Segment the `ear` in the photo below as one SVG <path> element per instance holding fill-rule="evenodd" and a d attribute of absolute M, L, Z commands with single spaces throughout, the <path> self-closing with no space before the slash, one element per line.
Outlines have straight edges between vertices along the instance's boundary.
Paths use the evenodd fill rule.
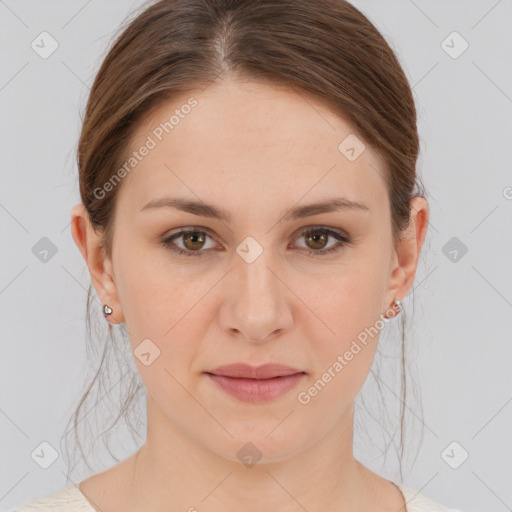
<path fill-rule="evenodd" d="M 386 310 L 389 310 L 390 306 L 394 300 L 402 300 L 407 294 L 414 281 L 421 251 L 428 227 L 429 215 L 429 209 L 428 202 L 423 197 L 415 196 L 410 200 L 410 221 L 403 234 L 403 238 L 400 240 L 393 259 L 391 275 L 388 288 Z"/>
<path fill-rule="evenodd" d="M 71 214 L 71 230 L 72 236 L 86 263 L 94 286 L 102 305 L 107 304 L 112 308 L 113 313 L 107 316 L 107 320 L 114 324 L 122 323 L 125 321 L 122 311 L 117 288 L 114 277 L 111 258 L 107 256 L 101 242 L 101 237 L 94 229 L 91 224 L 89 215 L 84 205 L 80 203 L 73 208 Z"/>

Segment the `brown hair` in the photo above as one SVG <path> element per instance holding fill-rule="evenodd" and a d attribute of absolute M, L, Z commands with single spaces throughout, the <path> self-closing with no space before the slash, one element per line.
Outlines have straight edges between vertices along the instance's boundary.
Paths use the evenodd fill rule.
<path fill-rule="evenodd" d="M 419 144 L 414 101 L 408 81 L 392 49 L 372 23 L 355 7 L 343 0 L 161 0 L 146 6 L 124 27 L 103 61 L 90 92 L 78 148 L 78 166 L 81 198 L 93 225 L 102 234 L 106 254 L 111 255 L 115 205 L 122 183 L 100 198 L 94 192 L 109 180 L 125 159 L 132 138 L 143 116 L 168 100 L 226 77 L 258 80 L 311 94 L 349 122 L 357 135 L 379 152 L 385 164 L 385 180 L 390 200 L 393 237 L 396 245 L 410 220 L 409 203 L 413 195 L 426 196 L 416 171 Z M 96 381 L 102 378 L 108 351 L 117 351 L 116 343 L 105 343 L 99 367 L 74 414 L 74 429 L 76 439 L 79 413 Z M 401 374 L 401 433 L 403 429 L 406 381 L 403 363 L 405 358 L 404 313 L 402 313 Z M 122 409 L 110 429 L 125 412 L 142 385 L 132 365 L 132 385 L 122 401 Z M 90 335 L 91 286 L 87 306 L 88 331 Z M 109 336 L 114 340 L 112 326 L 108 324 Z M 400 465 L 402 461 L 403 443 L 401 435 Z"/>

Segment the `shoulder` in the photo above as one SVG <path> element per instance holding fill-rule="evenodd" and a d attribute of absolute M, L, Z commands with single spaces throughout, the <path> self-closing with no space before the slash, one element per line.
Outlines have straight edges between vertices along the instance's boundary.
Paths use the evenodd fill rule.
<path fill-rule="evenodd" d="M 61 490 L 57 492 L 47 495 L 29 503 L 27 503 L 7 512 L 56 512 L 58 511 L 95 512 L 95 510 L 81 492 L 77 484 L 71 483 Z"/>
<path fill-rule="evenodd" d="M 462 511 L 444 506 L 434 501 L 417 491 L 405 486 L 397 484 L 405 499 L 407 507 L 407 512 L 462 512 Z"/>

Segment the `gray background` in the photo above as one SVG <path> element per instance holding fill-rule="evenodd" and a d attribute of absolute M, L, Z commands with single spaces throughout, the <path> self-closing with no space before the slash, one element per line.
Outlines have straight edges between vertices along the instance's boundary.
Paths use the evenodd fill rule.
<path fill-rule="evenodd" d="M 414 401 L 407 405 L 412 427 L 425 433 L 415 464 L 405 472 L 404 483 L 445 504 L 471 511 L 499 512 L 512 509 L 512 385 L 510 368 L 512 352 L 512 273 L 510 263 L 512 223 L 512 179 L 510 149 L 512 129 L 511 1 L 360 0 L 352 2 L 374 22 L 395 49 L 412 84 L 417 104 L 422 148 L 418 167 L 430 195 L 431 225 L 414 288 L 414 304 L 406 298 L 403 305 L 409 318 L 414 308 L 415 331 L 409 335 L 411 370 L 422 391 L 423 417 Z M 0 0 L 1 71 L 0 82 L 2 184 L 0 194 L 1 257 L 0 274 L 1 341 L 0 466 L 0 506 L 2 511 L 61 488 L 69 482 L 62 456 L 44 470 L 30 456 L 45 440 L 59 453 L 65 422 L 83 389 L 86 366 L 84 317 L 89 275 L 69 232 L 70 209 L 79 201 L 74 154 L 79 132 L 81 114 L 90 86 L 113 33 L 137 1 L 24 1 Z M 358 433 L 355 450 L 362 461 L 388 478 L 396 478 L 396 462 L 387 463 Z M 30 45 L 45 30 L 59 43 L 56 52 L 43 60 Z M 46 236 L 58 251 L 42 262 L 33 248 Z M 136 447 L 121 430 L 119 459 L 131 454 Z M 392 415 L 399 399 L 391 384 L 384 388 Z M 469 43 L 468 50 L 454 58 L 464 42 L 450 34 L 456 31 Z M 90 474 L 85 471 L 68 476 L 76 483 Z M 382 435 L 368 422 L 372 440 Z M 104 467 L 114 464 L 107 456 Z M 466 453 L 470 456 L 455 469 Z M 398 343 L 389 340 L 390 351 Z"/>

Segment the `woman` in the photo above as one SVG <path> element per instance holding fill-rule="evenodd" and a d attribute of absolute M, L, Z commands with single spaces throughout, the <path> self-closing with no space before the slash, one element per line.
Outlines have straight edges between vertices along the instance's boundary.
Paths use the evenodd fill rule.
<path fill-rule="evenodd" d="M 85 259 L 107 323 L 124 326 L 147 397 L 147 433 L 145 442 L 134 455 L 105 471 L 17 510 L 158 511 L 162 510 L 247 511 L 446 511 L 445 507 L 364 467 L 353 455 L 354 401 L 371 368 L 381 328 L 401 311 L 401 302 L 411 289 L 428 223 L 429 209 L 416 176 L 418 141 L 415 106 L 407 79 L 393 51 L 369 20 L 349 3 L 341 0 L 160 0 L 139 14 L 118 38 L 105 59 L 91 89 L 77 154 L 82 203 L 72 210 L 72 236 Z"/>

